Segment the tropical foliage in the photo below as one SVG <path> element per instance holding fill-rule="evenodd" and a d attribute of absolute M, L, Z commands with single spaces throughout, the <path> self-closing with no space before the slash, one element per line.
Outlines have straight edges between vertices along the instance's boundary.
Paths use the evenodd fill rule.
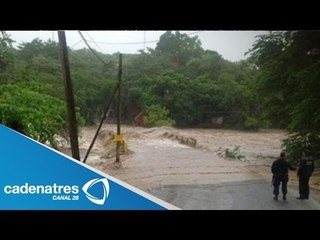
<path fill-rule="evenodd" d="M 223 127 L 256 130 L 268 127 L 286 129 L 289 134 L 284 142 L 289 158 L 293 159 L 301 153 L 302 149 L 309 148 L 317 155 L 320 148 L 320 80 L 320 31 L 295 31 L 273 32 L 259 36 L 250 52 L 251 56 L 246 60 L 235 62 L 226 61 L 217 51 L 204 50 L 198 37 L 176 32 L 167 31 L 162 36 L 154 49 L 141 50 L 139 54 L 123 54 L 122 120 L 132 124 L 137 114 L 144 110 L 146 118 L 146 124 L 150 126 L 171 125 L 178 127 L 212 127 L 216 118 L 223 118 Z M 16 129 L 38 140 L 53 142 L 54 136 L 67 127 L 64 101 L 65 97 L 59 53 L 58 43 L 50 40 L 44 41 L 37 39 L 27 43 L 23 43 L 14 48 L 8 34 L 1 32 L 0 41 L 0 122 Z M 116 86 L 118 54 L 106 54 L 95 52 L 108 64 L 102 64 L 96 56 L 86 49 L 74 50 L 69 49 L 70 66 L 76 104 L 78 111 L 78 122 L 90 125 L 99 120 Z M 116 112 L 116 100 L 111 107 Z"/>
<path fill-rule="evenodd" d="M 309 150 L 316 158 L 320 151 L 320 99 L 319 95 L 320 89 L 320 31 L 288 31 L 286 32 L 274 32 L 260 37 L 252 49 L 252 60 L 255 64 L 258 70 L 258 77 L 257 86 L 261 95 L 262 106 L 265 110 L 265 117 L 271 121 L 273 126 L 284 128 L 288 130 L 289 135 L 284 142 L 284 146 L 287 150 L 290 159 L 297 159 L 303 150 Z"/>

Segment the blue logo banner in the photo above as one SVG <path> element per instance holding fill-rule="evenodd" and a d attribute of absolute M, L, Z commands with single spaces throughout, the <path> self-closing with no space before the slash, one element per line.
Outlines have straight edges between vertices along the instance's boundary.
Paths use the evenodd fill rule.
<path fill-rule="evenodd" d="M 0 210 L 156 210 L 179 209 L 172 205 L 140 190 L 93 168 L 46 146 L 0 124 Z"/>

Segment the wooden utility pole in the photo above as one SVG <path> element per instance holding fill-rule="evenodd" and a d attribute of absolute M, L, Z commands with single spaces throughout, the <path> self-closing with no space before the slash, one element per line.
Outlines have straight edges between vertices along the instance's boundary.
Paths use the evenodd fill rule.
<path fill-rule="evenodd" d="M 119 56 L 119 60 L 118 77 L 118 82 L 119 86 L 118 90 L 118 94 L 117 113 L 117 128 L 116 147 L 116 163 L 120 163 L 120 149 L 121 143 L 123 140 L 121 134 L 120 128 L 121 122 L 121 92 L 122 74 L 122 54 L 120 54 Z"/>
<path fill-rule="evenodd" d="M 67 46 L 66 42 L 65 31 L 58 31 L 58 35 L 60 48 L 60 57 L 61 57 L 63 77 L 65 82 L 65 95 L 66 99 L 69 125 L 70 143 L 71 143 L 72 157 L 80 161 L 80 157 L 78 141 L 77 123 L 74 105 L 74 101 L 72 83 L 70 74 L 70 70 L 68 57 Z"/>

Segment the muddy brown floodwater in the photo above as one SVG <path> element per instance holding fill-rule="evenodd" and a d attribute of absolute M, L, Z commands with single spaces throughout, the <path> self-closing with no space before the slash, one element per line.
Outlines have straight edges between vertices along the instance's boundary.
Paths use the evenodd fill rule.
<path fill-rule="evenodd" d="M 270 168 L 271 164 L 280 154 L 282 140 L 285 136 L 285 132 L 280 130 L 262 130 L 258 132 L 252 132 L 218 129 L 177 129 L 168 127 L 152 128 L 146 128 L 121 125 L 121 132 L 127 142 L 129 150 L 127 154 L 121 155 L 121 167 L 115 165 L 115 144 L 112 140 L 112 136 L 116 131 L 116 125 L 104 124 L 95 144 L 86 162 L 89 165 L 138 188 L 145 190 L 166 185 L 174 185 L 181 184 L 185 185 L 206 184 L 216 184 L 239 181 L 256 180 L 265 180 L 270 181 L 271 177 Z M 82 128 L 79 141 L 81 158 L 83 159 L 97 129 L 96 126 Z M 236 147 L 245 158 L 237 159 L 231 159 L 224 157 L 226 149 L 233 151 Z M 311 184 L 315 189 L 319 189 L 320 178 L 318 173 L 311 178 Z M 289 185 L 297 185 L 297 180 L 295 172 L 291 172 Z M 70 146 L 66 144 L 59 149 L 70 156 Z"/>

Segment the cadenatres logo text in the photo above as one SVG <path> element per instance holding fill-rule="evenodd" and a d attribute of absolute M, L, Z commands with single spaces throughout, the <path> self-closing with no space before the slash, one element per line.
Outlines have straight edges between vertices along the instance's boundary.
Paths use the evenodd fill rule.
<path fill-rule="evenodd" d="M 79 200 L 79 185 L 59 185 L 55 183 L 51 185 L 32 185 L 27 182 L 21 185 L 8 185 L 4 186 L 3 190 L 5 194 L 10 194 L 17 195 L 24 194 L 22 195 L 29 194 L 33 195 L 35 194 L 48 195 L 52 195 L 52 200 L 57 201 L 57 200 L 64 201 L 72 200 L 75 201 Z M 99 205 L 103 205 L 108 197 L 109 193 L 109 184 L 106 178 L 100 179 L 96 178 L 89 181 L 83 185 L 82 189 L 87 199 L 94 203 Z M 91 191 L 96 184 L 95 192 L 93 194 Z M 99 184 L 101 185 L 99 188 Z"/>

